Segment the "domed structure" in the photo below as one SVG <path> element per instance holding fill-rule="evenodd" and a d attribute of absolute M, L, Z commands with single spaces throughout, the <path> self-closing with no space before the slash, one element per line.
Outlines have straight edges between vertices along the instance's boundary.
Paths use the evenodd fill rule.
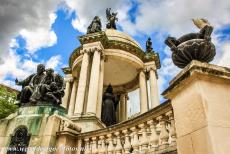
<path fill-rule="evenodd" d="M 153 86 L 151 86 L 151 94 L 150 94 L 152 106 L 157 106 L 159 103 L 159 99 L 157 91 L 157 81 L 156 70 L 160 68 L 160 63 L 158 54 L 154 52 L 148 52 L 148 54 L 142 50 L 140 45 L 128 35 L 115 29 L 105 29 L 107 30 L 80 36 L 79 39 L 81 46 L 74 50 L 69 60 L 69 68 L 64 70 L 66 73 L 73 77 L 76 83 L 75 84 L 70 95 L 69 114 L 71 116 L 79 117 L 81 119 L 86 116 L 90 116 L 98 118 L 97 125 L 92 128 L 86 128 L 82 130 L 88 131 L 88 129 L 104 128 L 103 124 L 100 122 L 103 99 L 103 93 L 108 86 L 112 85 L 115 98 L 123 99 L 123 101 L 127 102 L 127 94 L 139 88 L 140 88 L 141 113 L 148 111 L 148 102 L 147 81 L 149 77 Z M 116 108 L 118 122 L 126 119 L 127 118 L 121 115 L 127 115 L 127 109 L 127 103 L 121 103 L 117 110 Z M 82 124 L 83 129 L 86 125 Z M 78 122 L 82 122 L 81 120 L 77 120 Z"/>
<path fill-rule="evenodd" d="M 149 59 L 147 59 L 144 51 L 142 50 L 140 45 L 133 39 L 128 35 L 120 31 L 112 29 L 107 29 L 99 33 L 94 33 L 86 36 L 78 37 L 82 45 L 73 52 L 70 58 L 70 66 L 72 66 L 72 72 L 74 76 L 78 76 L 77 72 L 79 72 L 81 67 L 81 60 L 79 60 L 80 56 L 80 51 L 84 45 L 84 44 L 89 43 L 93 43 L 91 42 L 97 41 L 101 42 L 105 49 L 103 54 L 106 62 L 104 68 L 104 86 L 109 86 L 107 85 L 112 84 L 115 92 L 120 92 L 125 91 L 129 92 L 134 90 L 138 88 L 138 73 L 140 69 L 144 67 L 144 63 L 152 60 L 156 61 L 156 68 L 160 68 L 160 62 L 157 54 L 153 54 Z"/>

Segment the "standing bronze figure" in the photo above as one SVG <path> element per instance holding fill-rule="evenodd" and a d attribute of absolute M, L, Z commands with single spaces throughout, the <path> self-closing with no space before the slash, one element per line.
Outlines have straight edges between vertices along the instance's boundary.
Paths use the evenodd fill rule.
<path fill-rule="evenodd" d="M 106 90 L 104 94 L 103 95 L 102 110 L 101 119 L 103 123 L 105 123 L 106 126 L 110 126 L 114 124 L 116 124 L 116 107 L 119 101 L 118 100 L 114 94 L 113 93 L 113 89 L 111 85 L 109 85 Z"/>
<path fill-rule="evenodd" d="M 109 29 L 117 29 L 116 26 L 116 21 L 118 21 L 118 18 L 115 16 L 117 16 L 117 12 L 115 13 L 116 12 L 111 13 L 111 8 L 107 8 L 106 11 L 106 15 L 108 23 L 106 24 L 106 28 Z"/>
<path fill-rule="evenodd" d="M 152 42 L 150 36 L 146 42 L 146 50 L 147 52 L 151 52 L 153 50 L 152 46 Z"/>

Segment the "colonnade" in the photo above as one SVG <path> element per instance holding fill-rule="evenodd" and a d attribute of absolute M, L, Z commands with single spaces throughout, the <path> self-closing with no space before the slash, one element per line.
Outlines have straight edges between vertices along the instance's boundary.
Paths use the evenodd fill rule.
<path fill-rule="evenodd" d="M 104 69 L 104 50 L 102 45 L 98 42 L 93 43 L 87 44 L 83 46 L 83 50 L 81 50 L 82 59 L 80 73 L 77 79 L 73 77 L 72 78 L 72 74 L 67 74 L 65 78 L 66 85 L 65 94 L 63 101 L 63 107 L 68 108 L 68 116 L 73 116 L 90 115 L 98 117 L 100 119 L 101 115 L 102 99 L 103 91 Z M 155 107 L 159 104 L 158 89 L 157 84 L 156 69 L 154 61 L 150 66 L 149 64 L 144 67 L 144 69 L 140 70 L 139 75 L 140 100 L 141 114 L 149 110 L 148 100 L 147 80 L 149 76 L 150 82 L 150 94 L 151 108 Z M 127 119 L 127 102 L 128 98 L 127 93 L 123 93 L 125 94 L 121 94 L 118 113 L 119 121 L 123 121 Z"/>

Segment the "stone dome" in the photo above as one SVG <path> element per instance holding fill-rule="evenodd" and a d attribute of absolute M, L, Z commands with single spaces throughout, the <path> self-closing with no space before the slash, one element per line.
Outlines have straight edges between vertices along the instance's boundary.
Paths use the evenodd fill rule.
<path fill-rule="evenodd" d="M 111 29 L 107 29 L 105 30 L 106 36 L 107 36 L 109 41 L 117 41 L 126 43 L 131 44 L 139 48 L 141 48 L 140 44 L 131 37 L 125 33 L 117 30 Z"/>

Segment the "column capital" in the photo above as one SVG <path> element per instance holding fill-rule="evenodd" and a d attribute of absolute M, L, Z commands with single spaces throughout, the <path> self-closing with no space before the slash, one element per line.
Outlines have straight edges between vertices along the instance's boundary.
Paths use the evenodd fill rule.
<path fill-rule="evenodd" d="M 64 77 L 64 81 L 67 82 L 73 82 L 74 78 L 73 78 L 72 74 L 68 74 Z"/>
<path fill-rule="evenodd" d="M 80 52 L 82 54 L 87 53 L 91 54 L 89 53 L 94 53 L 96 51 L 101 53 L 105 50 L 104 49 L 103 45 L 99 42 L 94 42 L 92 43 L 84 44 L 83 47 L 82 51 L 81 49 Z"/>
<path fill-rule="evenodd" d="M 154 61 L 149 62 L 145 63 L 144 62 L 144 67 L 146 70 L 147 71 L 153 70 L 156 71 L 157 69 L 156 65 Z"/>
<path fill-rule="evenodd" d="M 156 69 L 157 68 L 153 65 L 149 65 L 144 67 L 144 72 L 148 72 L 147 73 L 151 71 L 152 69 L 155 73 Z"/>
<path fill-rule="evenodd" d="M 165 114 L 165 115 L 169 117 L 172 117 L 173 115 L 173 111 L 171 110 L 169 111 Z"/>

